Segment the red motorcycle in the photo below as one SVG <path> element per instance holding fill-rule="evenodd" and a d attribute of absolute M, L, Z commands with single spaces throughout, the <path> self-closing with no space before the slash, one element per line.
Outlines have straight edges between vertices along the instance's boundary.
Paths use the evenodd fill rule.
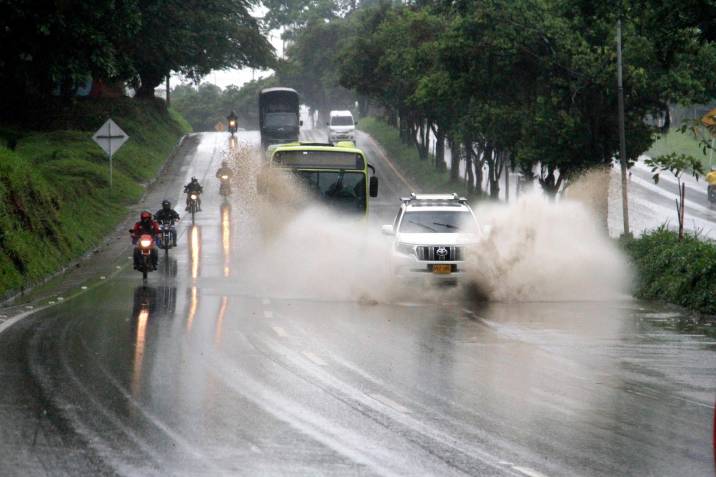
<path fill-rule="evenodd" d="M 136 249 L 140 255 L 140 259 L 138 263 L 138 271 L 142 272 L 143 280 L 147 281 L 148 272 L 153 271 L 154 267 L 152 257 L 152 253 L 155 247 L 155 242 L 153 236 L 146 234 L 142 234 L 136 242 Z"/>

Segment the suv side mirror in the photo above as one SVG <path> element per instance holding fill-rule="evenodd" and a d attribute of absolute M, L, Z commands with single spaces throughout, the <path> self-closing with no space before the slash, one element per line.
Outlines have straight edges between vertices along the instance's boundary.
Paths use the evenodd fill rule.
<path fill-rule="evenodd" d="M 389 225 L 383 225 L 381 228 L 381 230 L 384 235 L 388 235 L 390 236 L 394 235 L 393 225 L 387 224 Z"/>
<path fill-rule="evenodd" d="M 378 178 L 374 176 L 371 176 L 369 182 L 369 193 L 370 197 L 374 197 L 373 198 L 378 196 Z"/>

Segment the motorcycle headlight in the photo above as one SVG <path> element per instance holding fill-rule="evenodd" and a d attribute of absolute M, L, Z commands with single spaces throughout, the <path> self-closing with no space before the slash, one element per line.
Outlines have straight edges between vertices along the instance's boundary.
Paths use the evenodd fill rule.
<path fill-rule="evenodd" d="M 197 195 L 195 194 L 191 194 L 191 196 L 190 196 L 192 200 L 196 200 L 197 199 Z"/>
<path fill-rule="evenodd" d="M 152 240 L 146 239 L 142 239 L 141 241 L 140 239 L 140 244 L 143 248 L 147 248 L 151 246 L 152 242 Z"/>
<path fill-rule="evenodd" d="M 226 180 L 228 179 L 228 175 L 223 175 L 222 174 L 221 179 Z"/>
<path fill-rule="evenodd" d="M 416 254 L 415 250 L 416 246 L 412 244 L 400 243 L 399 242 L 396 246 L 396 251 L 399 253 L 406 255 L 415 256 Z"/>

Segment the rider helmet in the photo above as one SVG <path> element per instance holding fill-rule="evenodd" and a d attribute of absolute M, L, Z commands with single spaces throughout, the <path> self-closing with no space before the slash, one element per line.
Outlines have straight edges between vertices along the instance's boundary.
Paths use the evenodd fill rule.
<path fill-rule="evenodd" d="M 144 222 L 151 220 L 152 215 L 151 213 L 147 211 L 143 211 L 140 215 L 140 220 Z"/>
<path fill-rule="evenodd" d="M 171 204 L 169 200 L 164 200 L 162 203 L 162 209 L 166 211 L 171 210 Z"/>
<path fill-rule="evenodd" d="M 221 164 L 222 166 L 223 167 L 228 167 L 228 161 L 224 160 L 224 162 L 223 160 Z"/>

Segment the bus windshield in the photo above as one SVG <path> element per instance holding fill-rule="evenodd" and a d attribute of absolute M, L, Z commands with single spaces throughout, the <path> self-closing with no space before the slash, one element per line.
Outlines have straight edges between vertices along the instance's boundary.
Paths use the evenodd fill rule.
<path fill-rule="evenodd" d="M 264 127 L 272 128 L 281 127 L 294 127 L 298 126 L 298 119 L 296 113 L 288 113 L 281 112 L 277 113 L 270 113 L 266 114 L 264 122 Z"/>
<path fill-rule="evenodd" d="M 308 190 L 309 194 L 321 201 L 342 210 L 363 213 L 366 209 L 366 191 L 365 174 L 361 172 L 327 171 L 307 171 L 300 170 L 294 172 Z"/>

